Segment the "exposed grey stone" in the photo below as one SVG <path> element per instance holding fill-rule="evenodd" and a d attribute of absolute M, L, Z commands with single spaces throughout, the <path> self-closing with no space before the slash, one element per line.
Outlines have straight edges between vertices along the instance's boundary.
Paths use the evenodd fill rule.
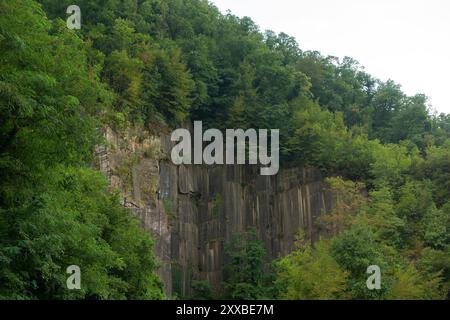
<path fill-rule="evenodd" d="M 282 170 L 275 176 L 260 176 L 257 166 L 235 165 L 211 166 L 194 165 L 177 167 L 165 158 L 152 159 L 141 157 L 132 169 L 132 192 L 123 192 L 128 201 L 137 205 L 130 208 L 140 219 L 144 228 L 150 231 L 155 239 L 155 251 L 162 263 L 160 274 L 165 284 L 166 295 L 170 296 L 175 292 L 179 297 L 191 294 L 191 284 L 193 280 L 209 280 L 214 287 L 220 287 L 223 277 L 223 267 L 227 259 L 224 253 L 224 244 L 231 239 L 233 235 L 250 227 L 256 228 L 270 258 L 274 259 L 287 254 L 293 250 L 296 236 L 301 230 L 314 242 L 318 236 L 314 221 L 324 211 L 330 211 L 332 204 L 332 197 L 326 190 L 321 173 L 313 168 L 291 168 Z M 108 141 L 116 146 L 115 151 L 109 151 L 106 157 L 104 150 L 98 150 L 102 171 L 109 167 L 113 173 L 130 151 L 139 154 L 141 147 L 134 139 L 131 146 L 108 130 Z M 160 144 L 164 154 L 170 154 L 170 137 L 162 136 Z M 111 180 L 120 185 L 120 177 L 113 176 Z M 120 145 L 127 146 L 125 150 Z"/>

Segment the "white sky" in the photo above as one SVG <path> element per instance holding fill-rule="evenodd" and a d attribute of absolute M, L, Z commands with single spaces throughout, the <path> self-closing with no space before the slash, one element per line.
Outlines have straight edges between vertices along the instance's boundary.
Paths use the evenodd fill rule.
<path fill-rule="evenodd" d="M 302 50 L 319 50 L 322 54 L 340 57 L 349 56 L 357 60 L 365 67 L 367 72 L 382 80 L 392 79 L 402 85 L 403 90 L 408 94 L 423 93 L 429 96 L 431 105 L 440 112 L 450 113 L 450 90 L 449 86 L 450 68 L 450 0 L 211 0 L 223 13 L 230 9 L 232 13 L 241 17 L 248 16 L 259 25 L 261 30 L 269 29 L 278 33 L 284 32 L 296 38 Z"/>

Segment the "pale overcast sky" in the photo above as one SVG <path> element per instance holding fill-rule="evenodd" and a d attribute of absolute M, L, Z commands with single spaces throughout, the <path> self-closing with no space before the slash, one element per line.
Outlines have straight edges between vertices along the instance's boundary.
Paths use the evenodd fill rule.
<path fill-rule="evenodd" d="M 450 0 L 293 0 L 211 0 L 224 14 L 228 9 L 238 16 L 249 16 L 264 30 L 270 29 L 276 32 L 284 32 L 296 38 L 302 50 L 319 50 L 323 54 L 341 57 L 349 56 L 359 61 L 370 74 L 382 80 L 392 79 L 402 85 L 403 90 L 408 94 L 423 93 L 429 96 L 431 105 L 440 112 L 450 113 L 450 90 L 449 86 L 450 66 Z"/>

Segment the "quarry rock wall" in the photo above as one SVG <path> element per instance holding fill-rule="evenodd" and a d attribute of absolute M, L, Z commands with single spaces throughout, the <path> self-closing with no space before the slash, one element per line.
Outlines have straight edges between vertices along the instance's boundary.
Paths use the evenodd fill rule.
<path fill-rule="evenodd" d="M 107 128 L 105 134 L 107 146 L 97 148 L 98 166 L 107 176 L 112 188 L 121 190 L 122 205 L 130 209 L 140 220 L 143 227 L 151 233 L 155 240 L 155 251 L 161 262 L 160 275 L 164 282 L 166 295 L 189 296 L 192 290 L 191 286 L 192 280 L 206 280 L 218 289 L 223 279 L 223 267 L 227 260 L 223 247 L 233 236 L 255 226 L 270 260 L 286 255 L 294 248 L 295 239 L 301 230 L 313 242 L 319 236 L 314 222 L 319 215 L 330 211 L 333 201 L 320 172 L 313 168 L 298 168 L 282 169 L 276 176 L 260 176 L 257 166 L 241 165 L 210 166 L 204 165 L 175 166 L 169 158 L 172 143 L 168 134 L 155 138 L 137 129 L 130 129 L 120 135 Z"/>

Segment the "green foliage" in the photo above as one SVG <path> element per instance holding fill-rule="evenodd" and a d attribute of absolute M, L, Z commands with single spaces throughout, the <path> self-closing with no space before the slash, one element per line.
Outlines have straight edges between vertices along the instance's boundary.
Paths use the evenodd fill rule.
<path fill-rule="evenodd" d="M 323 215 L 317 219 L 318 225 L 323 234 L 335 236 L 344 231 L 354 224 L 355 216 L 366 202 L 367 201 L 362 192 L 364 188 L 364 185 L 350 181 L 346 181 L 339 177 L 334 178 L 327 178 L 326 181 L 329 186 L 329 191 L 332 192 L 334 205 L 331 213 Z"/>
<path fill-rule="evenodd" d="M 191 94 L 194 84 L 189 73 L 187 72 L 186 67 L 180 60 L 180 50 L 157 50 L 154 54 L 153 66 L 151 66 L 147 63 L 145 68 L 144 77 L 147 84 L 144 88 L 146 102 L 153 104 L 153 110 L 160 112 L 163 116 L 174 124 L 180 124 L 187 118 L 191 104 Z M 150 108 L 144 116 L 148 123 L 151 116 Z M 151 88 L 147 87 L 150 83 Z"/>
<path fill-rule="evenodd" d="M 418 157 L 418 152 L 416 148 L 414 154 L 410 155 L 406 147 L 401 145 L 391 144 L 384 145 L 378 144 L 373 154 L 374 160 L 371 166 L 371 173 L 374 178 L 373 184 L 377 187 L 389 186 L 397 188 L 404 183 L 405 173 L 407 173 L 412 164 L 414 156 Z"/>
<path fill-rule="evenodd" d="M 94 145 L 100 141 L 97 128 L 100 124 L 100 115 L 112 101 L 112 95 L 100 80 L 101 54 L 95 53 L 90 44 L 68 29 L 62 21 L 49 22 L 36 2 L 28 0 L 13 1 L 7 0 L 0 3 L 0 97 L 0 299 L 163 299 L 162 283 L 156 273 L 158 264 L 153 253 L 153 241 L 139 226 L 136 220 L 118 204 L 120 199 L 107 191 L 107 183 L 101 174 L 90 169 Z M 81 290 L 66 290 L 66 268 L 71 265 L 80 265 L 82 276 Z"/>
<path fill-rule="evenodd" d="M 327 233 L 330 238 L 329 254 L 333 257 L 343 271 L 347 273 L 345 294 L 348 298 L 357 299 L 442 299 L 448 290 L 448 276 L 439 261 L 445 261 L 447 238 L 448 215 L 442 212 L 448 208 L 436 209 L 431 198 L 429 184 L 410 181 L 403 186 L 396 197 L 384 180 L 379 189 L 371 191 L 367 200 L 362 202 L 354 183 L 343 181 L 339 178 L 328 179 L 335 197 L 335 208 L 331 214 L 321 217 L 321 221 L 341 232 Z M 378 265 L 382 271 L 381 290 L 368 291 L 365 281 L 368 276 L 365 272 L 369 265 Z M 419 257 L 420 263 L 414 263 L 411 257 Z M 314 287 L 321 288 L 321 282 L 317 279 Z M 313 251 L 324 250 L 318 246 Z M 423 244 L 430 246 L 424 249 Z"/>
<path fill-rule="evenodd" d="M 73 3 L 68 0 L 3 0 L 0 8 L 0 298 L 162 298 L 161 285 L 155 274 L 157 264 L 152 253 L 152 242 L 119 206 L 100 176 L 90 169 L 94 145 L 101 141 L 97 130 L 104 124 L 120 130 L 135 125 L 156 132 L 194 120 L 203 120 L 206 126 L 221 128 L 279 128 L 283 166 L 310 165 L 352 181 L 337 178 L 329 180 L 336 200 L 336 209 L 323 219 L 326 239 L 313 246 L 302 246 L 279 262 L 279 280 L 288 289 L 279 291 L 282 298 L 345 298 L 436 299 L 449 289 L 450 143 L 450 116 L 431 114 L 424 95 L 407 96 L 393 80 L 383 82 L 370 76 L 353 58 L 326 57 L 315 51 L 302 51 L 294 39 L 284 33 L 262 32 L 251 19 L 221 14 L 212 4 L 202 0 L 110 0 L 106 1 L 78 0 L 83 13 L 82 30 L 70 31 L 65 26 L 66 8 Z M 263 247 L 252 230 L 232 241 L 227 247 L 229 262 L 226 286 L 228 297 L 256 299 L 270 296 Z M 84 286 L 82 292 L 63 291 L 66 264 L 82 264 Z M 385 272 L 382 291 L 367 292 L 365 267 L 378 263 Z M 199 296 L 210 297 L 205 283 L 196 283 Z M 218 213 L 221 199 L 216 198 L 213 213 Z M 176 218 L 169 207 L 165 209 L 171 218 Z M 320 276 L 319 265 L 323 265 L 324 277 Z M 332 290 L 326 293 L 327 282 Z"/>
<path fill-rule="evenodd" d="M 422 251 L 420 259 L 418 262 L 417 266 L 419 270 L 426 274 L 440 274 L 442 282 L 439 285 L 442 291 L 444 296 L 448 299 L 450 298 L 450 246 L 447 246 L 441 250 L 437 250 L 430 248 L 426 248 Z"/>
<path fill-rule="evenodd" d="M 81 169 L 58 167 L 46 174 L 42 189 L 35 194 L 33 201 L 25 202 L 20 206 L 1 210 L 2 222 L 0 232 L 2 245 L 1 254 L 2 259 L 1 272 L 2 278 L 0 290 L 2 298 L 47 299 L 86 298 L 109 299 L 153 299 L 162 298 L 162 285 L 155 273 L 157 263 L 152 253 L 153 243 L 139 227 L 137 221 L 117 205 L 118 198 L 107 193 L 105 180 L 100 174 L 88 169 Z M 82 274 L 82 290 L 70 291 L 66 289 L 66 268 L 72 264 L 80 266 Z"/>
<path fill-rule="evenodd" d="M 348 273 L 341 268 L 329 252 L 329 244 L 324 241 L 318 242 L 313 249 L 310 244 L 303 241 L 298 241 L 296 250 L 276 263 L 277 273 L 277 285 L 280 289 L 279 298 L 291 300 L 316 300 L 339 299 L 347 298 L 346 290 Z"/>
<path fill-rule="evenodd" d="M 425 275 L 416 270 L 414 267 L 410 265 L 404 270 L 398 270 L 395 274 L 395 281 L 385 299 L 394 300 L 439 300 L 444 298 L 444 291 L 440 288 L 441 278 L 438 274 L 433 274 Z"/>
<path fill-rule="evenodd" d="M 270 288 L 265 285 L 265 258 L 266 254 L 264 248 L 259 240 L 255 229 L 250 229 L 244 233 L 236 235 L 230 242 L 226 244 L 225 251 L 228 257 L 229 262 L 225 266 L 225 298 L 252 300 L 266 298 Z"/>
<path fill-rule="evenodd" d="M 208 281 L 193 281 L 192 284 L 192 289 L 193 293 L 191 297 L 190 298 L 194 300 L 209 300 L 213 299 L 214 295 L 213 289 Z"/>
<path fill-rule="evenodd" d="M 168 217 L 170 219 L 171 223 L 174 223 L 178 218 L 177 213 L 173 206 L 173 204 L 171 200 L 167 198 L 165 198 L 164 197 L 163 202 L 165 213 Z"/>
<path fill-rule="evenodd" d="M 420 95 L 409 97 L 402 92 L 400 86 L 391 80 L 383 82 L 367 74 L 357 61 L 348 57 L 340 60 L 335 57 L 325 57 L 315 51 L 302 52 L 294 38 L 283 33 L 277 34 L 271 31 L 261 33 L 257 25 L 247 17 L 239 18 L 230 13 L 223 15 L 213 6 L 205 1 L 156 0 L 136 1 L 111 0 L 103 7 L 90 0 L 80 0 L 79 4 L 83 9 L 83 27 L 80 32 L 105 57 L 106 65 L 102 73 L 103 79 L 115 90 L 116 98 L 110 119 L 124 125 L 122 115 L 132 122 L 145 124 L 151 130 L 158 131 L 161 126 L 176 126 L 187 120 L 203 120 L 207 126 L 219 128 L 280 128 L 282 158 L 285 164 L 308 164 L 338 173 L 350 179 L 370 181 L 375 177 L 372 168 L 380 151 L 380 144 L 367 138 L 377 138 L 384 143 L 411 143 L 423 152 L 428 146 L 444 144 L 450 133 L 448 117 L 429 114 L 426 96 Z M 64 13 L 69 0 L 55 2 L 40 0 L 51 18 L 65 18 Z"/>
<path fill-rule="evenodd" d="M 417 165 L 417 169 L 413 174 L 419 179 L 427 179 L 431 180 L 433 198 L 438 206 L 441 206 L 448 202 L 450 198 L 450 140 L 445 146 L 439 147 L 432 147 L 427 150 L 427 154 L 425 160 Z"/>
<path fill-rule="evenodd" d="M 366 286 L 366 281 L 367 277 L 366 270 L 368 266 L 374 265 L 378 265 L 382 270 L 386 270 L 387 265 L 385 259 L 382 246 L 378 243 L 374 234 L 368 227 L 362 225 L 358 225 L 338 236 L 333 242 L 331 248 L 331 254 L 342 268 L 350 273 L 348 280 L 348 286 L 350 290 L 350 295 L 354 298 L 359 299 L 380 298 L 385 294 L 386 288 L 389 284 L 390 280 L 385 275 L 383 278 L 383 285 L 382 290 L 369 291 Z"/>
<path fill-rule="evenodd" d="M 216 194 L 214 197 L 213 207 L 212 209 L 212 213 L 213 217 L 218 218 L 220 213 L 222 209 L 223 203 L 223 198 L 220 194 Z"/>
<path fill-rule="evenodd" d="M 372 191 L 370 194 L 370 202 L 366 210 L 367 214 L 365 217 L 368 224 L 372 226 L 377 238 L 381 240 L 390 246 L 399 247 L 403 246 L 402 239 L 402 235 L 405 231 L 406 222 L 404 218 L 399 217 L 395 209 L 395 204 L 391 190 L 387 187 L 381 187 L 380 189 Z"/>
<path fill-rule="evenodd" d="M 450 203 L 449 203 L 441 209 L 433 207 L 428 211 L 424 217 L 423 221 L 424 227 L 424 236 L 425 244 L 431 248 L 442 249 L 450 244 Z"/>

